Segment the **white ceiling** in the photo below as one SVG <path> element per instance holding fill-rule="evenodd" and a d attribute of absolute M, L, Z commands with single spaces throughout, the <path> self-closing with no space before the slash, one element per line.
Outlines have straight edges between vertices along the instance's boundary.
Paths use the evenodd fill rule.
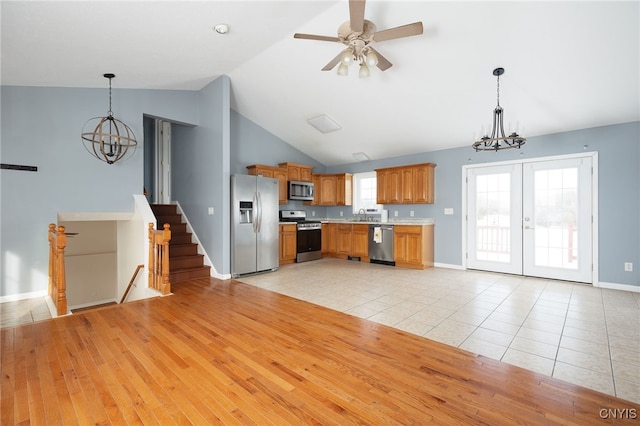
<path fill-rule="evenodd" d="M 500 102 L 505 111 L 505 122 L 518 123 L 521 135 L 530 136 L 640 120 L 640 2 L 582 2 L 386 1 L 368 0 L 364 16 L 381 30 L 422 20 L 424 35 L 378 43 L 373 46 L 395 65 L 384 72 L 372 68 L 370 79 L 358 79 L 355 67 L 347 78 L 321 70 L 344 46 L 333 42 L 292 39 L 295 32 L 335 36 L 339 25 L 349 19 L 348 1 L 74 1 L 1 1 L 1 81 L 3 85 L 83 87 L 108 87 L 102 73 L 115 72 L 114 88 L 134 88 L 199 90 L 223 73 L 231 78 L 233 109 L 327 166 L 354 162 L 353 153 L 363 152 L 375 159 L 470 145 L 482 126 L 489 127 L 496 100 L 496 80 L 491 71 L 500 65 L 507 71 L 501 79 Z M 326 113 L 343 127 L 329 135 L 317 132 L 305 120 Z M 231 26 L 228 35 L 217 35 L 212 28 L 220 22 Z"/>

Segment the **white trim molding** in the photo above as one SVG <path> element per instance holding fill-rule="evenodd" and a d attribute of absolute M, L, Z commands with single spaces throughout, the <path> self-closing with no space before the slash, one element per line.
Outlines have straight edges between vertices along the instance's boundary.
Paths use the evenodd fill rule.
<path fill-rule="evenodd" d="M 599 282 L 592 285 L 596 288 L 599 288 L 617 290 L 640 293 L 640 286 L 633 285 L 627 284 L 612 283 L 606 282 Z"/>

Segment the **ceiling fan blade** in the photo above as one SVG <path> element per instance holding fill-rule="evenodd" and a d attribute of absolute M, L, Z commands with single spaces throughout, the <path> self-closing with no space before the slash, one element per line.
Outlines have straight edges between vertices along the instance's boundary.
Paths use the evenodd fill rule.
<path fill-rule="evenodd" d="M 375 53 L 378 58 L 378 61 L 377 66 L 381 71 L 385 71 L 386 70 L 392 66 L 392 63 L 389 61 L 377 51 L 370 46 L 369 45 L 369 49 Z"/>
<path fill-rule="evenodd" d="M 365 0 L 349 0 L 350 20 L 350 26 L 353 31 L 359 33 L 363 32 L 364 20 L 365 4 Z"/>
<path fill-rule="evenodd" d="M 423 34 L 423 27 L 422 22 L 416 22 L 414 23 L 405 25 L 389 29 L 376 32 L 372 36 L 373 41 L 378 42 Z"/>
<path fill-rule="evenodd" d="M 340 42 L 340 40 L 338 37 L 326 36 L 309 34 L 299 33 L 295 33 L 294 38 L 302 39 L 306 39 L 323 41 Z"/>
<path fill-rule="evenodd" d="M 342 52 L 340 52 L 337 56 L 332 59 L 329 63 L 322 68 L 322 71 L 329 71 L 333 69 L 341 60 Z"/>

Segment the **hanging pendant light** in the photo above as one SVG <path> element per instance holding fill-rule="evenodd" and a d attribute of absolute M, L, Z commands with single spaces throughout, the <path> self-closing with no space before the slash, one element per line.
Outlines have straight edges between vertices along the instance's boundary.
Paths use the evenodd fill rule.
<path fill-rule="evenodd" d="M 493 123 L 490 136 L 486 134 L 482 136 L 479 140 L 475 141 L 472 146 L 477 151 L 495 151 L 513 148 L 519 148 L 526 143 L 526 138 L 520 136 L 514 131 L 509 136 L 505 136 L 503 121 L 503 110 L 499 103 L 499 77 L 505 73 L 504 68 L 497 68 L 493 70 L 493 75 L 497 77 L 497 105 L 493 112 Z"/>
<path fill-rule="evenodd" d="M 102 75 L 109 80 L 109 108 L 107 117 L 95 117 L 88 120 L 84 125 L 81 136 L 84 145 L 88 152 L 98 159 L 108 164 L 112 164 L 119 160 L 130 157 L 134 154 L 137 144 L 133 131 L 124 123 L 113 116 L 111 101 L 111 81 L 116 75 L 109 73 Z"/>

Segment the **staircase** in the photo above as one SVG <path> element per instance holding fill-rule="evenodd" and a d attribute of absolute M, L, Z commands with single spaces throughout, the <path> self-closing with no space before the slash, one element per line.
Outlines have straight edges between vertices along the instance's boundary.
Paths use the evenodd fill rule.
<path fill-rule="evenodd" d="M 204 265 L 204 255 L 198 253 L 198 244 L 192 242 L 192 234 L 187 231 L 187 224 L 182 222 L 182 215 L 177 212 L 177 206 L 170 204 L 152 204 L 151 208 L 157 220 L 157 229 L 162 229 L 165 223 L 170 223 L 171 237 L 169 245 L 170 281 L 172 283 L 210 276 L 210 266 Z"/>

